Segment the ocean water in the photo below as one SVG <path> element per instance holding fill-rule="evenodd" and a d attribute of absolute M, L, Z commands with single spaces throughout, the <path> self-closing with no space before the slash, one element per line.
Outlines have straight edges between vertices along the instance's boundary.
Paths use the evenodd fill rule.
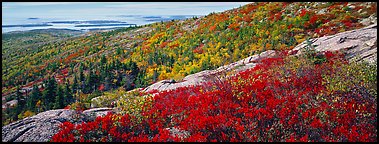
<path fill-rule="evenodd" d="M 12 24 L 8 24 L 4 23 L 2 25 L 2 33 L 5 33 L 13 31 L 23 31 L 37 29 L 47 29 L 52 28 L 61 29 L 84 30 L 113 28 L 118 27 L 127 27 L 137 25 L 143 25 L 163 21 L 177 20 L 195 17 L 199 17 L 202 15 L 168 15 L 154 16 L 132 15 L 120 15 L 118 16 L 101 18 L 85 19 L 73 19 L 51 18 L 12 18 Z"/>
<path fill-rule="evenodd" d="M 100 28 L 129 27 L 130 24 L 137 25 L 143 25 L 156 22 L 190 18 L 203 16 L 213 12 L 220 12 L 241 6 L 246 4 L 249 2 L 178 2 L 174 3 L 168 2 L 163 3 L 161 2 L 2 2 L 2 33 L 14 31 L 23 31 L 37 29 L 43 29 L 56 28 L 61 29 L 84 30 L 96 29 Z"/>

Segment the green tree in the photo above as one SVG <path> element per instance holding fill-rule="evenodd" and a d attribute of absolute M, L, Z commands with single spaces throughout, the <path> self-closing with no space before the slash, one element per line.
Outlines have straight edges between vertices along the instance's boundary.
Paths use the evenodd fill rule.
<path fill-rule="evenodd" d="M 36 108 L 35 110 L 36 107 L 35 107 L 38 100 L 41 99 L 42 94 L 41 93 L 39 90 L 37 85 L 33 85 L 33 89 L 30 96 L 28 97 L 26 105 L 27 109 L 31 111 L 36 112 Z"/>
<path fill-rule="evenodd" d="M 73 93 L 76 93 L 78 89 L 78 81 L 76 75 L 74 75 L 74 78 L 73 83 L 71 87 Z"/>
<path fill-rule="evenodd" d="M 146 82 L 145 75 L 146 75 L 144 71 L 143 71 L 139 73 L 138 74 L 135 81 L 135 86 L 136 88 L 140 88 L 146 86 L 147 84 L 147 80 Z"/>
<path fill-rule="evenodd" d="M 79 69 L 79 78 L 80 82 L 83 82 L 85 79 L 83 71 L 83 65 L 81 62 Z"/>
<path fill-rule="evenodd" d="M 64 96 L 63 96 L 64 94 L 61 86 L 58 86 L 57 89 L 57 95 L 55 96 L 54 107 L 52 108 L 56 109 L 59 109 L 64 107 Z"/>
<path fill-rule="evenodd" d="M 43 96 L 42 98 L 43 104 L 45 108 L 45 110 L 48 110 L 52 108 L 53 106 L 53 105 L 57 92 L 56 93 L 57 88 L 57 84 L 55 78 L 51 77 L 53 78 L 50 77 L 48 80 L 47 84 L 46 89 L 43 93 L 42 96 Z"/>
<path fill-rule="evenodd" d="M 72 93 L 69 87 L 69 85 L 70 84 L 66 83 L 64 89 L 64 104 L 63 105 L 65 106 L 72 103 L 73 102 L 73 98 Z"/>
<path fill-rule="evenodd" d="M 153 74 L 153 81 L 156 82 L 159 75 L 158 70 L 154 69 Z"/>
<path fill-rule="evenodd" d="M 97 75 L 91 70 L 90 70 L 88 75 L 87 76 L 86 80 L 85 84 L 86 82 L 85 86 L 86 86 L 84 91 L 82 92 L 89 93 L 92 91 L 93 92 L 99 85 L 99 81 L 100 83 L 99 79 L 98 75 Z"/>
<path fill-rule="evenodd" d="M 136 62 L 129 60 L 131 61 L 129 61 L 125 64 L 126 66 L 126 70 L 131 70 L 131 75 L 136 76 L 138 74 L 139 70 L 138 66 L 137 66 Z"/>
<path fill-rule="evenodd" d="M 101 60 L 100 60 L 102 65 L 106 64 L 107 60 L 105 56 L 106 55 L 102 55 Z"/>
<path fill-rule="evenodd" d="M 23 108 L 24 110 L 25 102 L 23 98 L 22 100 L 22 93 L 19 91 L 22 90 L 18 87 L 15 89 L 17 89 L 16 94 L 17 105 L 16 106 L 13 111 L 12 109 L 11 112 L 11 118 L 13 121 L 18 120 L 18 116 L 21 112 L 22 114 Z"/>

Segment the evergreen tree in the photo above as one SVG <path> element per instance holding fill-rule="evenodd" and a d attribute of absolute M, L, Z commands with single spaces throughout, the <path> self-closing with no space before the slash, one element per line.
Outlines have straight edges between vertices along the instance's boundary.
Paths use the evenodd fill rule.
<path fill-rule="evenodd" d="M 87 76 L 85 84 L 86 83 L 85 91 L 83 92 L 88 93 L 95 90 L 99 85 L 99 79 L 97 75 L 91 70 L 90 70 L 88 75 Z"/>
<path fill-rule="evenodd" d="M 146 72 L 143 68 L 137 75 L 136 79 L 135 80 L 135 87 L 138 88 L 145 87 L 148 83 L 145 77 L 146 77 Z"/>
<path fill-rule="evenodd" d="M 117 55 L 120 55 L 122 52 L 121 48 L 119 47 L 117 47 L 116 52 Z"/>
<path fill-rule="evenodd" d="M 153 74 L 153 81 L 156 82 L 159 75 L 157 69 L 154 69 Z"/>
<path fill-rule="evenodd" d="M 72 93 L 69 87 L 69 85 L 70 84 L 66 83 L 64 89 L 64 106 L 65 106 L 73 102 L 73 98 Z"/>
<path fill-rule="evenodd" d="M 57 93 L 56 91 L 57 89 L 57 84 L 54 78 L 49 78 L 49 79 L 47 83 L 46 89 L 43 93 L 43 97 L 42 98 L 44 107 L 45 105 L 45 110 L 48 110 L 52 108 L 53 106 L 53 102 L 54 104 L 55 97 Z"/>
<path fill-rule="evenodd" d="M 16 96 L 17 104 L 15 108 L 13 109 L 15 110 L 11 110 L 11 119 L 15 121 L 16 120 L 18 120 L 18 115 L 23 112 L 24 106 L 25 104 L 23 99 L 22 98 L 22 93 L 19 91 L 22 90 L 18 87 L 16 88 L 17 92 L 16 90 Z"/>
<path fill-rule="evenodd" d="M 131 61 L 129 61 L 128 64 L 128 69 L 132 71 L 131 74 L 132 75 L 134 76 L 132 77 L 136 77 L 139 72 L 139 69 L 136 63 L 137 62 Z"/>
<path fill-rule="evenodd" d="M 83 89 L 82 90 L 83 93 L 89 93 L 91 90 L 91 85 L 90 87 L 91 83 L 91 79 L 92 71 L 90 70 L 88 75 L 86 76 Z"/>
<path fill-rule="evenodd" d="M 101 63 L 102 65 L 106 64 L 107 61 L 105 55 L 102 55 L 101 59 Z"/>
<path fill-rule="evenodd" d="M 76 92 L 78 88 L 78 81 L 76 75 L 74 75 L 74 80 L 72 86 L 72 93 L 76 93 Z"/>
<path fill-rule="evenodd" d="M 36 112 L 36 106 L 35 108 L 37 101 L 41 98 L 41 94 L 42 95 L 37 86 L 38 85 L 33 85 L 33 89 L 31 95 L 28 97 L 26 105 L 28 110 L 35 112 Z"/>
<path fill-rule="evenodd" d="M 116 85 L 118 87 L 122 85 L 122 77 L 123 79 L 121 72 L 117 72 L 117 77 L 116 75 L 117 80 Z"/>
<path fill-rule="evenodd" d="M 109 90 L 109 89 L 111 85 L 111 79 L 109 75 L 108 74 L 105 78 L 104 83 L 104 89 L 105 91 Z"/>
<path fill-rule="evenodd" d="M 83 64 L 80 64 L 79 71 L 79 78 L 80 82 L 83 82 L 85 79 L 83 71 Z"/>
<path fill-rule="evenodd" d="M 61 86 L 58 86 L 57 89 L 57 94 L 55 98 L 54 105 L 53 109 L 54 108 L 55 109 L 59 109 L 64 107 L 64 99 L 63 94 L 64 94 L 62 89 Z"/>

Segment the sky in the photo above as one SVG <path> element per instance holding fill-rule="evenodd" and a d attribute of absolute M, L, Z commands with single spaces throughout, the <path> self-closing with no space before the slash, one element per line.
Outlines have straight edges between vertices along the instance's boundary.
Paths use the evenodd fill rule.
<path fill-rule="evenodd" d="M 219 12 L 239 7 L 250 2 L 2 2 L 2 24 L 17 24 L 16 20 L 31 18 L 29 17 L 38 18 L 51 18 L 69 20 L 82 20 L 105 19 L 111 19 L 120 15 L 206 15 L 212 12 Z"/>

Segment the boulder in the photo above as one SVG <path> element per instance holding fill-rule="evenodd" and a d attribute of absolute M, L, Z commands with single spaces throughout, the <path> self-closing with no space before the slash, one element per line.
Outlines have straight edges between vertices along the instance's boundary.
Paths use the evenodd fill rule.
<path fill-rule="evenodd" d="M 213 80 L 218 76 L 222 75 L 227 72 L 231 71 L 235 71 L 240 72 L 238 71 L 246 70 L 255 66 L 256 63 L 263 58 L 267 57 L 271 57 L 275 56 L 275 51 L 273 50 L 269 50 L 258 54 L 254 55 L 233 63 L 223 66 L 220 67 L 214 70 L 206 70 L 193 74 L 187 76 L 182 79 L 184 80 L 177 82 L 172 82 L 172 80 L 163 80 L 153 84 L 147 87 L 142 91 L 146 92 L 150 92 L 156 90 L 160 91 L 171 90 L 181 87 L 200 85 L 204 83 L 204 82 L 208 82 Z"/>
<path fill-rule="evenodd" d="M 377 24 L 375 24 L 359 29 L 344 32 L 329 36 L 326 36 L 309 40 L 312 45 L 316 51 L 335 51 L 339 50 L 344 52 L 346 55 L 346 57 L 349 61 L 354 62 L 364 61 L 372 63 L 376 62 L 377 52 Z M 307 41 L 304 41 L 293 49 L 292 51 L 298 51 L 294 54 L 298 55 L 304 52 L 308 46 Z"/>
<path fill-rule="evenodd" d="M 59 125 L 64 122 L 69 121 L 75 123 L 80 123 L 86 121 L 90 121 L 96 118 L 96 116 L 103 116 L 108 112 L 113 110 L 109 108 L 95 108 L 97 109 L 92 109 L 84 111 L 81 113 L 74 110 L 64 109 L 51 110 L 40 113 L 34 116 L 25 118 L 2 127 L 2 141 L 5 142 L 46 142 L 50 140 L 53 135 L 57 133 L 60 129 Z"/>
<path fill-rule="evenodd" d="M 375 15 L 371 15 L 367 18 L 363 19 L 360 21 L 359 22 L 365 26 L 368 26 L 369 25 L 377 22 L 377 17 Z"/>
<path fill-rule="evenodd" d="M 88 121 L 92 121 L 96 119 L 96 117 L 100 116 L 104 116 L 107 115 L 108 112 L 113 112 L 113 109 L 111 108 L 95 108 L 87 110 L 86 110 L 81 113 L 83 114 L 85 119 L 83 120 Z"/>
<path fill-rule="evenodd" d="M 9 107 L 15 107 L 17 105 L 18 101 L 16 100 L 12 100 L 8 102 L 6 102 L 6 103 L 2 105 L 2 109 L 5 109 Z"/>

